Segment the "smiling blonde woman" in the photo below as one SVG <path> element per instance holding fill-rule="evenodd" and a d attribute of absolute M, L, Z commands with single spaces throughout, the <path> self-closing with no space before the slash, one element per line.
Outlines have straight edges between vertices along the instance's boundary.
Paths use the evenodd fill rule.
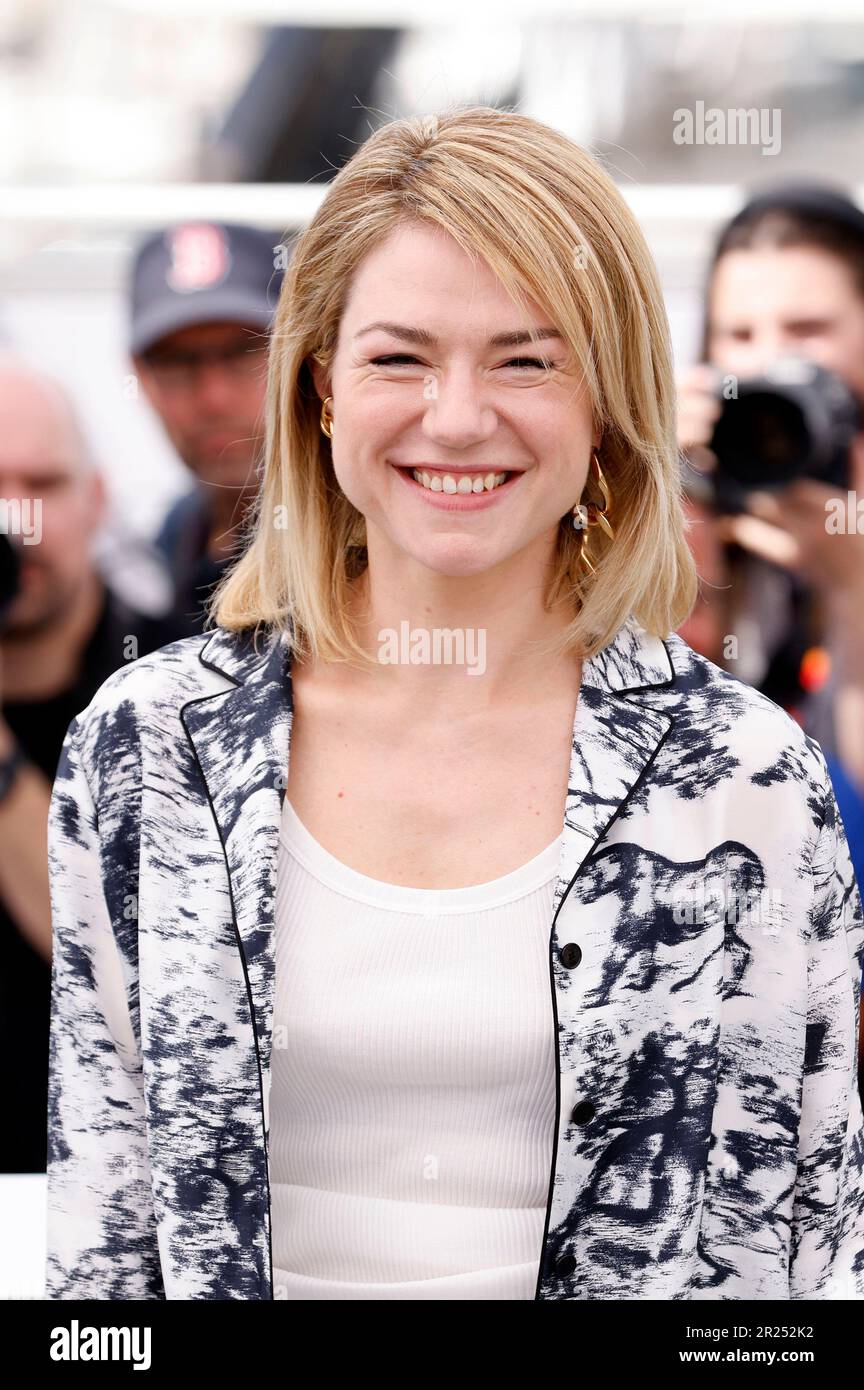
<path fill-rule="evenodd" d="M 112 676 L 69 728 L 52 801 L 50 832 L 55 943 L 51 1057 L 48 1287 L 52 1298 L 279 1299 L 784 1299 L 864 1296 L 864 1126 L 854 1070 L 864 915 L 821 749 L 777 706 L 691 650 L 677 634 L 697 591 L 681 510 L 668 330 L 656 270 L 628 207 L 600 166 L 562 134 L 519 114 L 482 107 L 385 125 L 342 168 L 295 247 L 274 327 L 262 487 L 245 551 L 214 597 L 212 631 L 170 645 Z M 483 672 L 457 658 L 483 632 Z"/>

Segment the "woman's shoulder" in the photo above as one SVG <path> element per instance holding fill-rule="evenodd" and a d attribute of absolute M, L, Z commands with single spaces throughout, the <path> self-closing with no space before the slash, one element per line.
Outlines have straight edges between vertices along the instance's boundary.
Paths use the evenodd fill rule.
<path fill-rule="evenodd" d="M 95 719 L 122 708 L 142 716 L 153 709 L 179 709 L 186 699 L 223 688 L 227 679 L 231 683 L 238 684 L 272 646 L 278 634 L 267 628 L 265 638 L 256 640 L 252 629 L 233 631 L 217 626 L 194 634 L 177 638 L 131 661 L 125 662 L 109 675 L 94 692 L 88 704 L 79 714 L 79 720 Z"/>
<path fill-rule="evenodd" d="M 257 647 L 252 647 L 251 632 L 234 632 L 218 627 L 176 639 L 115 669 L 96 689 L 85 707 L 78 712 L 68 728 L 65 741 L 70 757 L 80 758 L 86 776 L 97 785 L 109 780 L 116 791 L 122 779 L 137 776 L 143 730 L 177 729 L 183 708 L 191 701 L 229 689 L 243 679 L 244 673 L 255 665 Z"/>
<path fill-rule="evenodd" d="M 590 682 L 605 692 L 621 693 L 629 700 L 655 707 L 673 716 L 680 727 L 708 732 L 714 728 L 718 740 L 736 741 L 758 729 L 775 739 L 809 752 L 811 742 L 802 727 L 790 713 L 751 684 L 735 670 L 734 646 L 725 667 L 693 648 L 679 632 L 669 631 L 662 635 L 647 630 L 632 614 L 607 647 L 589 664 Z"/>
<path fill-rule="evenodd" d="M 94 795 L 110 783 L 111 793 L 124 794 L 124 784 L 137 779 L 140 754 L 140 731 L 150 723 L 157 709 L 173 702 L 186 683 L 190 684 L 205 638 L 195 634 L 175 640 L 132 661 L 124 662 L 97 686 L 87 703 L 75 715 L 67 728 L 55 778 L 55 792 L 59 795 L 63 784 L 71 782 L 80 768 Z"/>
<path fill-rule="evenodd" d="M 200 655 L 212 635 L 208 631 L 178 638 L 133 660 L 123 662 L 95 689 L 88 703 L 78 714 L 79 721 L 97 718 L 121 707 L 142 712 L 151 704 L 162 703 L 198 678 L 202 668 Z"/>
<path fill-rule="evenodd" d="M 669 693 L 679 730 L 699 745 L 706 770 L 715 759 L 734 760 L 739 770 L 747 772 L 755 785 L 764 786 L 786 781 L 801 782 L 823 795 L 831 783 L 821 745 L 792 714 L 737 674 L 693 649 L 678 633 L 671 633 L 663 640 L 675 675 Z"/>

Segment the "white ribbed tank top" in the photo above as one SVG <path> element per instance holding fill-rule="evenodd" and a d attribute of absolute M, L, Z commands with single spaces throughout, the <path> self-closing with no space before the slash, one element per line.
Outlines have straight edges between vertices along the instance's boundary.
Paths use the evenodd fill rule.
<path fill-rule="evenodd" d="M 275 1299 L 533 1299 L 541 1254 L 554 1130 L 556 1057 L 549 966 L 549 942 L 560 838 L 519 869 L 484 884 L 441 890 L 403 887 L 373 879 L 339 862 L 307 830 L 284 797 L 276 890 L 275 983 L 269 1149 Z"/>

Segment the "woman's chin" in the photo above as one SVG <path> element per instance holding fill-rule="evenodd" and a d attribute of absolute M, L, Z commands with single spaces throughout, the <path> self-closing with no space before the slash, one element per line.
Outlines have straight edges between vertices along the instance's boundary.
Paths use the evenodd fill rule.
<path fill-rule="evenodd" d="M 477 577 L 498 566 L 507 557 L 496 548 L 479 546 L 475 541 L 469 541 L 465 543 L 453 544 L 451 540 L 447 544 L 405 547 L 405 555 L 418 564 L 442 577 L 455 579 Z"/>

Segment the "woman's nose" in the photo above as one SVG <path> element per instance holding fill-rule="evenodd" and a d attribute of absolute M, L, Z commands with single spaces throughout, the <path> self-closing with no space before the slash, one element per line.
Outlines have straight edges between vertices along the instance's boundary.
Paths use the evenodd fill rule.
<path fill-rule="evenodd" d="M 424 416 L 424 430 L 429 438 L 454 447 L 461 447 L 488 436 L 495 427 L 494 411 L 483 387 L 473 372 L 466 371 L 430 378 L 423 390 L 428 403 Z"/>

